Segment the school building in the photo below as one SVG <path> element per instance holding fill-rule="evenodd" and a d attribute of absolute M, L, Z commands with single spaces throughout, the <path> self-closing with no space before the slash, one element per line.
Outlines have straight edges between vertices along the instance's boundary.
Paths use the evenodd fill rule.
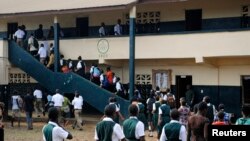
<path fill-rule="evenodd" d="M 50 27 L 58 22 L 64 35 L 59 40 L 59 49 L 66 59 L 77 60 L 77 56 L 82 56 L 88 67 L 94 62 L 104 69 L 108 65 L 120 77 L 123 84 L 129 84 L 129 70 L 130 40 L 129 29 L 131 18 L 135 17 L 135 84 L 154 88 L 158 86 L 163 90 L 169 87 L 177 98 L 184 96 L 187 84 L 191 84 L 197 96 L 197 102 L 205 95 L 211 96 L 211 102 L 215 104 L 224 103 L 226 107 L 226 111 L 240 114 L 241 104 L 250 104 L 250 10 L 250 0 L 101 0 L 46 0 L 40 1 L 24 0 L 16 1 L 1 1 L 0 8 L 0 84 L 1 98 L 6 100 L 9 96 L 6 91 L 11 95 L 11 88 L 18 88 L 22 90 L 39 83 L 47 89 L 53 91 L 56 87 L 66 92 L 71 92 L 75 89 L 80 89 L 85 100 L 98 109 L 101 109 L 110 94 L 94 86 L 90 82 L 71 74 L 62 74 L 50 71 L 41 65 L 26 52 L 11 41 L 19 25 L 25 25 L 28 34 L 26 39 L 38 28 L 39 24 L 43 25 L 44 37 L 48 34 Z M 114 27 L 121 18 L 122 35 L 114 36 Z M 101 37 L 98 31 L 102 22 L 105 23 L 106 35 Z M 127 110 L 126 105 L 120 109 Z M 55 42 L 52 38 L 48 42 Z M 103 93 L 99 97 L 97 93 Z M 126 104 L 127 101 L 120 99 Z"/>

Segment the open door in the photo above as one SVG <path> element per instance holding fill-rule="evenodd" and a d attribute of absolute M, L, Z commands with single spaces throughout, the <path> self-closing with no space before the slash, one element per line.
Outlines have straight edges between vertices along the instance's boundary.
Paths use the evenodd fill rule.
<path fill-rule="evenodd" d="M 88 17 L 83 17 L 85 18 L 78 18 L 76 19 L 76 23 L 77 35 L 80 37 L 84 37 L 89 35 L 88 28 L 89 30 L 89 21 Z"/>
<path fill-rule="evenodd" d="M 241 77 L 242 87 L 242 104 L 249 104 L 250 106 L 250 76 L 243 76 Z"/>
<path fill-rule="evenodd" d="M 186 10 L 185 12 L 186 26 L 186 30 L 189 31 L 201 30 L 202 28 L 202 10 L 200 9 L 197 9 L 193 10 Z"/>
<path fill-rule="evenodd" d="M 17 30 L 18 28 L 18 23 L 8 23 L 7 26 L 7 38 L 11 40 L 14 39 L 14 36 L 13 36 Z"/>
<path fill-rule="evenodd" d="M 186 75 L 177 75 L 176 78 L 176 100 L 177 98 L 176 102 L 177 102 L 176 104 L 178 108 L 180 105 L 179 100 L 181 97 L 185 97 L 186 89 L 187 91 L 186 87 L 187 85 L 191 85 L 192 87 L 192 76 Z"/>

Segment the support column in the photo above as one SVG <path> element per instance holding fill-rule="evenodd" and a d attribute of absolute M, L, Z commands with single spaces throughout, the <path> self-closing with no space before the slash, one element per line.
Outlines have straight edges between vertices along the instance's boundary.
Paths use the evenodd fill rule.
<path fill-rule="evenodd" d="M 59 45 L 59 29 L 60 31 L 59 27 L 59 24 L 57 18 L 57 16 L 55 16 L 54 19 L 54 57 L 55 55 L 54 60 L 55 58 L 54 63 L 54 72 L 59 72 L 60 70 L 59 71 L 60 65 L 60 60 Z"/>
<path fill-rule="evenodd" d="M 130 34 L 129 41 L 129 47 L 130 45 L 129 52 L 129 99 L 131 100 L 133 97 L 134 92 L 135 76 L 135 26 L 136 10 L 136 6 L 133 6 L 130 10 L 130 20 L 129 25 L 130 23 L 129 30 L 129 36 Z"/>

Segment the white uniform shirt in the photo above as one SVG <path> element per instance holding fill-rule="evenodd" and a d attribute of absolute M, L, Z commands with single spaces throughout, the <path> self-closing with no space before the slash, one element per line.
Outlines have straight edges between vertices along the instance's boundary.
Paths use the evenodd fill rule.
<path fill-rule="evenodd" d="M 116 90 L 118 91 L 122 91 L 121 84 L 120 82 L 116 82 Z"/>
<path fill-rule="evenodd" d="M 20 39 L 24 39 L 23 38 L 25 34 L 25 32 L 23 30 L 19 29 L 15 32 L 14 36 L 15 36 Z"/>
<path fill-rule="evenodd" d="M 82 63 L 81 62 L 83 61 L 78 61 L 76 68 L 79 69 L 83 68 Z M 85 66 L 85 62 L 83 65 Z"/>
<path fill-rule="evenodd" d="M 102 25 L 99 29 L 99 35 L 101 36 L 105 36 L 105 30 L 103 26 Z"/>
<path fill-rule="evenodd" d="M 38 53 L 40 56 L 40 58 L 46 58 L 47 56 L 47 52 L 45 48 L 44 47 L 40 47 Z"/>
<path fill-rule="evenodd" d="M 62 128 L 63 127 L 57 126 L 59 125 L 54 122 L 50 121 L 47 123 L 51 124 L 55 125 L 55 126 L 52 131 L 52 140 L 55 141 L 62 141 L 66 139 L 68 137 L 69 133 Z M 46 139 L 43 133 L 43 140 L 46 141 Z M 42 130 L 43 131 L 46 125 L 45 125 Z"/>
<path fill-rule="evenodd" d="M 49 53 L 50 51 L 50 49 L 48 41 L 44 41 L 42 42 L 44 45 L 45 50 L 46 48 L 47 53 Z M 48 55 L 49 54 L 47 54 L 47 55 Z"/>
<path fill-rule="evenodd" d="M 116 123 L 115 124 L 113 128 L 112 139 L 112 141 L 119 141 L 124 138 L 125 138 L 124 134 L 120 125 Z M 113 121 L 114 122 L 111 118 L 107 117 L 106 117 L 102 120 L 105 121 Z M 95 131 L 95 138 L 94 136 L 95 140 L 99 140 L 99 137 L 98 139 L 96 128 Z"/>
<path fill-rule="evenodd" d="M 75 97 L 72 102 L 72 104 L 74 107 L 74 109 L 82 109 L 83 101 L 83 99 L 79 96 L 80 97 Z"/>
<path fill-rule="evenodd" d="M 122 29 L 121 25 L 117 24 L 116 24 L 114 28 L 115 35 L 122 35 Z"/>
<path fill-rule="evenodd" d="M 38 89 L 36 89 L 33 93 L 34 97 L 41 99 L 42 97 L 42 91 Z"/>
<path fill-rule="evenodd" d="M 182 141 L 186 141 L 187 133 L 186 134 L 186 129 L 182 124 L 181 127 L 179 135 L 179 139 Z M 165 125 L 162 130 L 161 137 L 160 136 L 160 141 L 166 141 L 167 139 L 165 132 Z M 173 120 L 171 120 L 170 123 L 179 123 L 179 121 Z"/>
<path fill-rule="evenodd" d="M 102 73 L 100 76 L 100 81 L 101 85 L 104 79 L 104 77 Z"/>
<path fill-rule="evenodd" d="M 68 69 L 69 67 L 71 69 L 73 66 L 72 61 L 70 61 L 68 65 Z"/>
<path fill-rule="evenodd" d="M 30 45 L 34 45 L 34 37 L 32 35 L 30 38 L 29 36 L 28 43 Z"/>
<path fill-rule="evenodd" d="M 138 123 L 136 125 L 135 133 L 135 137 L 136 139 L 140 139 L 140 137 L 145 136 L 144 128 L 144 124 L 140 121 L 138 121 Z M 137 119 L 137 117 L 131 116 L 130 119 L 133 118 Z"/>
<path fill-rule="evenodd" d="M 61 107 L 64 101 L 64 98 L 61 94 L 57 93 L 56 94 L 52 96 L 52 101 L 54 102 L 54 106 L 56 106 Z"/>
<path fill-rule="evenodd" d="M 19 108 L 17 101 L 19 100 L 19 96 L 17 95 L 13 95 L 12 98 L 12 110 L 18 110 Z"/>
<path fill-rule="evenodd" d="M 172 93 L 167 93 L 169 94 L 165 94 L 163 97 L 163 100 L 167 101 L 168 96 L 167 95 Z M 171 94 L 173 95 L 173 99 L 175 100 L 175 95 Z"/>

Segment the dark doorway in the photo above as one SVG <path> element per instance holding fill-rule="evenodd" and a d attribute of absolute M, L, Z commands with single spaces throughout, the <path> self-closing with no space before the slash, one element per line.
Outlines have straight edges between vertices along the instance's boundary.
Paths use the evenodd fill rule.
<path fill-rule="evenodd" d="M 83 17 L 85 18 L 77 18 L 76 21 L 76 25 L 77 35 L 80 37 L 88 36 L 89 35 L 88 30 L 89 26 L 89 22 L 88 17 Z"/>
<path fill-rule="evenodd" d="M 186 10 L 185 12 L 186 26 L 186 30 L 189 31 L 201 30 L 202 26 L 202 10 L 200 9 L 196 9 L 198 10 Z"/>
<path fill-rule="evenodd" d="M 242 85 L 242 100 L 243 104 L 250 104 L 250 76 L 243 76 L 241 77 Z"/>
<path fill-rule="evenodd" d="M 7 38 L 12 40 L 14 37 L 13 36 L 17 30 L 18 28 L 18 23 L 8 23 L 7 26 Z"/>
<path fill-rule="evenodd" d="M 176 102 L 178 103 L 176 103 L 178 107 L 180 106 L 179 101 L 179 100 L 181 97 L 185 97 L 186 90 L 186 86 L 189 85 L 193 86 L 192 85 L 192 76 L 182 75 L 181 76 L 177 75 L 176 78 L 176 100 L 177 98 Z"/>

